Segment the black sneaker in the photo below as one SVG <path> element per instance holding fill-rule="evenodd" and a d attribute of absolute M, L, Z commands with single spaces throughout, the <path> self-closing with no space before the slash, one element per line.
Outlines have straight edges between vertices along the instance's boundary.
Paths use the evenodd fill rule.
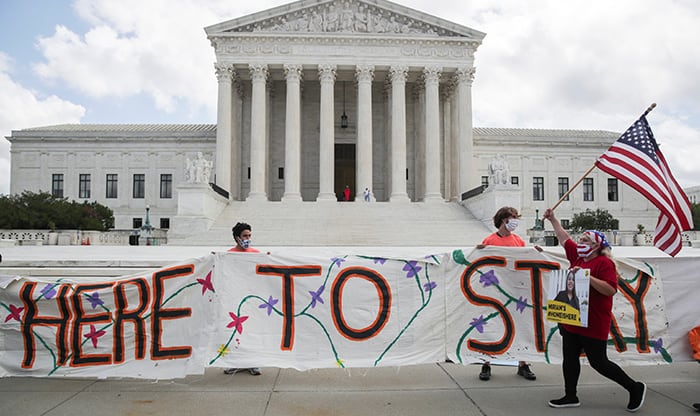
<path fill-rule="evenodd" d="M 563 398 L 550 400 L 548 403 L 549 406 L 555 408 L 560 408 L 579 407 L 580 405 L 579 399 L 575 396 L 572 397 L 568 396 L 564 396 Z"/>
<path fill-rule="evenodd" d="M 261 371 L 260 368 L 255 367 L 253 368 L 248 368 L 248 372 L 252 375 L 256 376 L 261 375 Z"/>
<path fill-rule="evenodd" d="M 700 403 L 695 403 L 691 406 L 693 406 L 696 411 L 696 412 L 700 412 Z"/>
<path fill-rule="evenodd" d="M 641 382 L 637 382 L 634 388 L 630 393 L 630 398 L 629 402 L 627 406 L 627 411 L 631 412 L 635 412 L 641 408 L 644 402 L 646 391 L 646 385 Z"/>
<path fill-rule="evenodd" d="M 479 379 L 483 381 L 487 381 L 489 380 L 491 376 L 491 372 L 490 365 L 486 364 L 482 365 L 481 371 L 479 375 Z"/>
<path fill-rule="evenodd" d="M 235 374 L 240 370 L 237 368 L 228 368 L 223 371 L 224 374 L 229 375 Z"/>
<path fill-rule="evenodd" d="M 517 375 L 521 376 L 528 380 L 534 380 L 536 379 L 536 375 L 530 370 L 529 365 L 525 364 L 519 366 L 517 373 Z"/>

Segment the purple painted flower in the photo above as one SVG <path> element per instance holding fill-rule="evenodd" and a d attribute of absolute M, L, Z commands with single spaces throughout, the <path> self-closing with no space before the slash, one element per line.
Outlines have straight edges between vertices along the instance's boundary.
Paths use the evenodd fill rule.
<path fill-rule="evenodd" d="M 99 297 L 99 293 L 94 291 L 91 295 L 87 295 L 87 299 L 90 303 L 93 310 L 99 306 L 100 306 L 104 305 L 104 301 Z"/>
<path fill-rule="evenodd" d="M 411 278 L 415 276 L 417 276 L 418 272 L 423 268 L 419 266 L 417 266 L 417 261 L 410 261 L 403 267 L 403 271 L 407 271 L 407 278 Z"/>
<path fill-rule="evenodd" d="M 387 260 L 386 258 L 375 257 L 374 259 L 373 257 L 374 264 L 380 264 L 384 265 Z"/>
<path fill-rule="evenodd" d="M 44 297 L 46 299 L 50 299 L 55 296 L 57 292 L 56 292 L 54 288 L 56 286 L 52 284 L 48 284 L 41 289 L 41 293 Z"/>
<path fill-rule="evenodd" d="M 332 264 L 338 267 L 340 267 L 342 262 L 346 261 L 345 260 L 344 258 L 334 257 L 335 258 L 331 258 Z"/>
<path fill-rule="evenodd" d="M 321 285 L 318 290 L 314 291 L 309 291 L 312 297 L 311 306 L 313 308 L 315 308 L 316 304 L 317 301 L 323 304 L 324 302 L 321 296 L 326 286 L 322 285 Z"/>
<path fill-rule="evenodd" d="M 484 325 L 488 324 L 487 323 L 484 319 L 482 314 L 479 318 L 473 318 L 472 323 L 471 321 L 470 326 L 474 327 L 479 333 L 483 333 L 484 329 Z"/>
<path fill-rule="evenodd" d="M 426 291 L 432 291 L 432 289 L 436 288 L 437 284 L 437 283 L 432 281 L 427 283 L 423 284 L 425 292 Z"/>
<path fill-rule="evenodd" d="M 517 302 L 516 306 L 516 310 L 520 312 L 520 313 L 524 312 L 524 310 L 527 305 L 527 299 L 525 299 L 521 296 L 520 296 Z"/>
<path fill-rule="evenodd" d="M 489 270 L 489 271 L 485 273 L 480 276 L 480 282 L 485 286 L 483 287 L 487 287 L 491 285 L 498 285 L 499 281 L 493 270 Z"/>
<path fill-rule="evenodd" d="M 660 339 L 654 341 L 653 339 L 651 342 L 651 344 L 653 348 L 655 353 L 659 353 L 662 350 L 663 346 L 663 342 L 662 338 L 658 338 Z"/>
<path fill-rule="evenodd" d="M 259 304 L 259 308 L 263 309 L 267 309 L 267 315 L 270 316 L 273 310 L 275 304 L 276 305 L 277 304 L 279 300 L 274 298 L 270 295 L 267 301 L 260 305 Z"/>

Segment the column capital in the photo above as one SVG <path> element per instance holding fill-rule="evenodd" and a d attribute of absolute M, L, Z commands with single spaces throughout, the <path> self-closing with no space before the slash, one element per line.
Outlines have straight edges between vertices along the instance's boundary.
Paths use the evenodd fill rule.
<path fill-rule="evenodd" d="M 358 83 L 363 82 L 371 82 L 374 77 L 374 65 L 358 65 L 356 68 L 356 78 Z"/>
<path fill-rule="evenodd" d="M 302 65 L 298 64 L 284 64 L 285 77 L 287 81 L 301 81 L 303 77 Z"/>
<path fill-rule="evenodd" d="M 394 66 L 391 66 L 389 72 L 391 79 L 391 83 L 398 82 L 406 82 L 407 77 L 409 68 L 405 65 L 398 65 Z"/>
<path fill-rule="evenodd" d="M 215 63 L 214 68 L 215 66 L 215 71 L 218 82 L 227 81 L 231 81 L 234 73 L 233 70 L 233 65 L 229 64 Z"/>
<path fill-rule="evenodd" d="M 442 70 L 442 68 L 438 66 L 428 66 L 423 68 L 423 74 L 426 84 L 438 83 Z"/>
<path fill-rule="evenodd" d="M 454 78 L 457 83 L 465 82 L 471 85 L 474 79 L 476 69 L 473 67 L 461 67 L 457 69 Z"/>
<path fill-rule="evenodd" d="M 337 66 L 332 64 L 322 64 L 318 66 L 318 75 L 321 82 L 327 81 L 334 82 L 336 77 Z"/>
<path fill-rule="evenodd" d="M 265 64 L 250 64 L 249 67 L 251 77 L 253 81 L 266 81 L 268 76 L 268 66 Z"/>

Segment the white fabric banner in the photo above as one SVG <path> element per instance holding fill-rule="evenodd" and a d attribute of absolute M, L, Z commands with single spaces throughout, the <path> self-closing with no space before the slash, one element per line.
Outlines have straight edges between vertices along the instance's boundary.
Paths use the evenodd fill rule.
<path fill-rule="evenodd" d="M 147 276 L 138 275 L 109 278 L 42 279 L 25 277 L 3 282 L 0 293 L 0 375 L 95 377 L 130 377 L 165 379 L 202 373 L 206 367 L 268 367 L 297 368 L 398 366 L 445 361 L 446 357 L 460 364 L 488 360 L 521 360 L 556 363 L 560 361 L 560 337 L 555 324 L 545 320 L 549 271 L 568 267 L 567 260 L 528 248 L 488 247 L 480 250 L 458 251 L 416 259 L 363 256 L 294 256 L 242 253 L 219 253 L 163 268 Z M 691 360 L 686 331 L 698 324 L 694 318 L 676 322 L 671 316 L 683 316 L 665 305 L 696 311 L 695 299 L 677 291 L 665 299 L 660 283 L 674 276 L 674 268 L 687 271 L 695 258 L 664 264 L 664 273 L 650 263 L 616 259 L 622 278 L 614 304 L 614 319 L 609 342 L 612 360 L 634 364 L 649 364 Z"/>

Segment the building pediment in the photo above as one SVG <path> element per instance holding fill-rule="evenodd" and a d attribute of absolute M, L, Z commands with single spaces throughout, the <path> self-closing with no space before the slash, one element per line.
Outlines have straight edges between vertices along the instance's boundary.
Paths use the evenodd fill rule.
<path fill-rule="evenodd" d="M 480 42 L 486 34 L 386 0 L 302 0 L 204 28 L 209 37 L 228 34 L 244 34 L 248 33 L 353 35 L 370 34 L 378 35 L 456 37 Z"/>

